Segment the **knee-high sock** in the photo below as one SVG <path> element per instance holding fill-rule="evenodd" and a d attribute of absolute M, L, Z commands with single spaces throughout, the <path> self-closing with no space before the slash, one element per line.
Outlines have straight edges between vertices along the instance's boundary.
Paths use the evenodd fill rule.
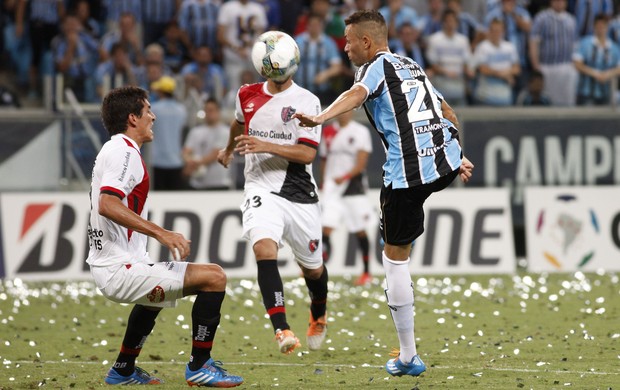
<path fill-rule="evenodd" d="M 192 308 L 192 348 L 189 365 L 190 369 L 194 371 L 202 367 L 207 360 L 211 357 L 210 354 L 221 315 L 221 306 L 225 296 L 225 291 L 211 292 L 199 291 Z"/>
<path fill-rule="evenodd" d="M 362 253 L 363 267 L 363 272 L 365 273 L 369 273 L 369 240 L 367 236 L 363 235 L 364 236 L 357 236 L 359 245 Z"/>
<path fill-rule="evenodd" d="M 258 274 L 258 282 L 262 296 L 264 305 L 272 323 L 274 330 L 281 329 L 291 329 L 287 322 L 284 299 L 283 284 L 279 272 L 276 259 L 271 260 L 261 260 L 257 262 Z"/>
<path fill-rule="evenodd" d="M 327 269 L 324 265 L 322 275 L 317 279 L 310 279 L 306 277 L 305 278 L 311 300 L 310 310 L 314 321 L 326 314 L 326 301 L 328 293 L 328 274 Z"/>
<path fill-rule="evenodd" d="M 402 261 L 398 261 L 390 260 L 383 252 L 383 264 L 386 276 L 386 283 L 387 287 L 385 291 L 393 321 L 398 335 L 400 346 L 400 360 L 406 363 L 410 362 L 414 355 L 417 354 L 414 333 L 414 313 L 413 309 L 414 301 L 414 297 L 412 281 L 408 266 L 410 260 Z"/>
<path fill-rule="evenodd" d="M 124 376 L 129 376 L 135 371 L 135 361 L 139 354 L 148 336 L 154 327 L 156 318 L 160 310 L 150 310 L 142 305 L 135 305 L 129 316 L 126 330 L 120 352 L 113 366 L 118 373 Z"/>

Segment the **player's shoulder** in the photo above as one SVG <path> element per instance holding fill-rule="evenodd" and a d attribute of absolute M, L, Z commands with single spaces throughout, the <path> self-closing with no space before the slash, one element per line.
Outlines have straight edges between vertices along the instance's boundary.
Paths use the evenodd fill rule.
<path fill-rule="evenodd" d="M 136 146 L 126 136 L 119 134 L 114 136 L 103 145 L 101 152 L 107 155 L 125 155 L 128 153 L 131 155 L 140 153 Z"/>
<path fill-rule="evenodd" d="M 265 95 L 265 92 L 263 90 L 263 86 L 264 82 L 258 82 L 260 83 L 244 84 L 239 88 L 238 92 L 239 98 L 243 99 L 258 95 Z"/>

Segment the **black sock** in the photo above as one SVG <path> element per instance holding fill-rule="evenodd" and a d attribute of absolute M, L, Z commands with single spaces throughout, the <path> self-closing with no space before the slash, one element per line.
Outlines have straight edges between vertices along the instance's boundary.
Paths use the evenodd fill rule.
<path fill-rule="evenodd" d="M 364 273 L 369 273 L 369 241 L 367 235 L 362 235 L 364 236 L 358 236 L 358 241 L 362 254 L 363 265 Z"/>
<path fill-rule="evenodd" d="M 313 318 L 315 320 L 326 314 L 326 303 L 328 291 L 327 281 L 328 283 L 328 274 L 327 269 L 324 265 L 322 275 L 317 279 L 310 279 L 306 276 L 305 279 L 311 300 L 310 310 Z"/>
<path fill-rule="evenodd" d="M 284 299 L 283 284 L 279 272 L 276 260 L 257 260 L 258 276 L 257 277 L 265 308 L 271 320 L 274 330 L 281 329 L 291 329 L 286 320 L 286 315 Z"/>
<path fill-rule="evenodd" d="M 125 335 L 122 343 L 120 352 L 113 367 L 120 375 L 127 376 L 131 375 L 135 369 L 135 361 L 139 354 L 145 341 L 155 325 L 155 320 L 160 310 L 150 310 L 141 305 L 135 305 L 129 316 Z"/>
<path fill-rule="evenodd" d="M 323 252 L 322 254 L 324 263 L 327 263 L 330 257 L 331 253 L 331 248 L 330 237 L 331 236 L 323 234 L 325 235 L 322 235 L 322 244 Z"/>
<path fill-rule="evenodd" d="M 211 356 L 210 354 L 215 336 L 220 320 L 220 314 L 221 306 L 226 293 L 222 291 L 212 292 L 199 291 L 192 308 L 192 348 L 189 365 L 190 370 L 195 371 L 202 367 Z"/>

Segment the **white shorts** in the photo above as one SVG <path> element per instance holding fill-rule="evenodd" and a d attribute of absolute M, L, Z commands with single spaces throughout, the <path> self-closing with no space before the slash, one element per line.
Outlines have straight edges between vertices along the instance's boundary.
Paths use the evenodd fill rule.
<path fill-rule="evenodd" d="M 322 202 L 322 223 L 324 227 L 335 228 L 340 225 L 343 219 L 349 233 L 354 233 L 366 230 L 369 224 L 373 219 L 373 209 L 367 196 L 364 194 L 363 195 L 345 196 L 334 196 L 326 197 Z"/>
<path fill-rule="evenodd" d="M 169 261 L 152 264 L 143 263 L 125 264 L 117 266 L 99 267 L 91 267 L 91 273 L 98 287 L 104 296 L 114 302 L 140 304 L 145 306 L 162 307 L 176 307 L 176 300 L 183 298 L 183 290 L 184 278 L 188 263 Z"/>
<path fill-rule="evenodd" d="M 320 207 L 318 203 L 308 204 L 295 203 L 277 195 L 273 194 L 266 190 L 250 189 L 244 192 L 244 200 L 240 207 L 243 214 L 243 238 L 250 241 L 252 246 L 261 239 L 272 239 L 280 248 L 284 241 L 289 244 L 297 262 L 305 268 L 310 269 L 318 269 L 323 265 L 322 254 Z"/>

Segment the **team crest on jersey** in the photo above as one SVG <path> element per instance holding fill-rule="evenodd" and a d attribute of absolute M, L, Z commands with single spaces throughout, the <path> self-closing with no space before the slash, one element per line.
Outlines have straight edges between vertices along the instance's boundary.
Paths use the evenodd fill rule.
<path fill-rule="evenodd" d="M 308 247 L 311 253 L 313 253 L 317 250 L 319 245 L 319 240 L 317 239 L 315 239 L 310 241 Z"/>
<path fill-rule="evenodd" d="M 148 300 L 153 303 L 158 303 L 162 302 L 165 298 L 165 294 L 164 289 L 160 286 L 156 286 L 147 296 Z"/>
<path fill-rule="evenodd" d="M 289 122 L 292 118 L 293 115 L 296 111 L 296 109 L 291 106 L 287 106 L 289 107 L 283 107 L 281 113 L 281 117 L 284 123 L 285 123 Z"/>

